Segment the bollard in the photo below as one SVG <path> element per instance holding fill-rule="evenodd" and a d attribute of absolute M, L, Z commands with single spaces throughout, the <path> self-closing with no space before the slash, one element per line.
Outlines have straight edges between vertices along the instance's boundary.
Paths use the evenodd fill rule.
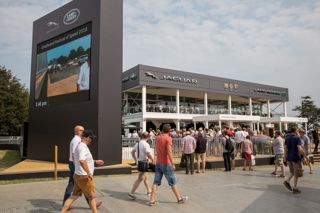
<path fill-rule="evenodd" d="M 58 161 L 58 147 L 59 146 L 55 145 L 54 154 L 54 179 L 57 180 L 58 178 L 58 173 L 57 169 Z"/>

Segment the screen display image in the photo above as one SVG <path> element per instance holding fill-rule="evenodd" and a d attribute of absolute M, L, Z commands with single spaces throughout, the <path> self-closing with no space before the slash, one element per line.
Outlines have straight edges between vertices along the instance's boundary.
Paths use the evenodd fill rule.
<path fill-rule="evenodd" d="M 42 43 L 37 46 L 37 61 L 35 81 L 35 107 L 52 105 L 71 102 L 89 100 L 91 63 L 91 24 L 89 23 Z"/>

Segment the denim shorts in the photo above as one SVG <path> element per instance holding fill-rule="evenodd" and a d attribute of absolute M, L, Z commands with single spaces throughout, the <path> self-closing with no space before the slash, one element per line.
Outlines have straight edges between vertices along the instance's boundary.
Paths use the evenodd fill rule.
<path fill-rule="evenodd" d="M 155 172 L 154 183 L 152 184 L 161 185 L 161 182 L 163 175 L 165 176 L 167 180 L 169 185 L 171 186 L 176 185 L 177 182 L 173 172 L 173 169 L 171 165 L 169 164 L 159 164 L 157 163 L 155 167 Z"/>

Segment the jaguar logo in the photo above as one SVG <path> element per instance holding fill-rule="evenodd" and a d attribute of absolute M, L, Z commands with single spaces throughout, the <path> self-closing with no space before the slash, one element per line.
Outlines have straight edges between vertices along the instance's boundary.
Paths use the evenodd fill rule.
<path fill-rule="evenodd" d="M 51 21 L 47 22 L 48 31 L 46 32 L 49 33 L 56 30 L 60 28 L 60 27 L 59 23 L 52 21 Z"/>
<path fill-rule="evenodd" d="M 157 79 L 157 75 L 156 77 L 153 73 L 147 72 L 145 72 L 146 76 L 149 77 L 154 78 L 152 79 Z"/>
<path fill-rule="evenodd" d="M 76 8 L 72 9 L 66 13 L 63 19 L 63 23 L 66 25 L 69 25 L 75 22 L 76 22 L 80 15 L 80 10 Z"/>
<path fill-rule="evenodd" d="M 51 21 L 47 23 L 47 26 L 50 27 L 55 27 L 59 25 L 57 22 L 56 22 Z"/>
<path fill-rule="evenodd" d="M 198 83 L 198 80 L 192 78 L 182 77 L 180 76 L 162 75 L 160 79 L 159 77 L 160 80 L 165 80 L 170 81 L 183 83 L 196 84 Z M 149 77 L 153 79 L 158 79 L 158 77 L 154 74 L 150 72 L 145 72 L 145 74 L 148 78 Z"/>

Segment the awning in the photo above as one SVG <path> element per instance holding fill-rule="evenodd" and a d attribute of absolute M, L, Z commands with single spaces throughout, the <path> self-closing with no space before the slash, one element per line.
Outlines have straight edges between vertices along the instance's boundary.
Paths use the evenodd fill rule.
<path fill-rule="evenodd" d="M 212 121 L 227 121 L 244 122 L 260 122 L 260 117 L 258 116 L 239 115 L 238 115 L 220 114 L 214 114 L 216 115 L 211 115 L 197 116 L 193 117 L 193 121 L 197 122 Z"/>

